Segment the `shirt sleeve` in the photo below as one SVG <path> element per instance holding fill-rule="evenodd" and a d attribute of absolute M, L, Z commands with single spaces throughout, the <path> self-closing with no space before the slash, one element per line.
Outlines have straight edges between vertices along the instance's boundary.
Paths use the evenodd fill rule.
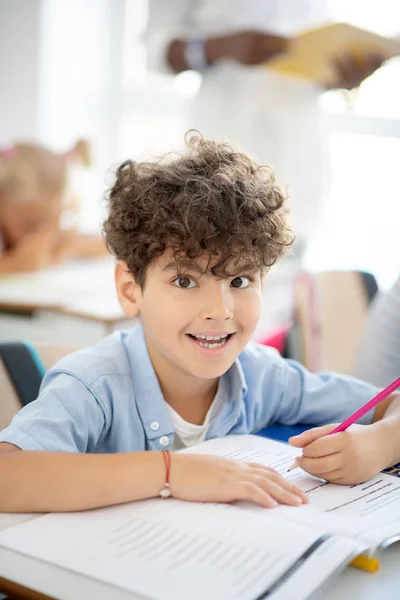
<path fill-rule="evenodd" d="M 310 372 L 299 363 L 295 361 L 282 359 L 280 373 L 276 380 L 274 409 L 271 421 L 288 425 L 301 424 L 319 425 L 342 422 L 377 394 L 379 389 L 367 383 L 349 376 L 332 373 L 315 374 Z M 363 424 L 371 424 L 375 412 L 372 410 L 356 422 Z"/>
<path fill-rule="evenodd" d="M 101 402 L 84 382 L 67 373 L 54 373 L 50 371 L 43 380 L 40 393 L 38 398 L 21 409 L 13 419 L 10 425 L 0 433 L 0 442 L 7 442 L 15 445 L 24 450 L 42 450 L 58 452 L 76 452 L 83 453 L 95 451 L 99 439 L 106 426 L 106 412 Z"/>

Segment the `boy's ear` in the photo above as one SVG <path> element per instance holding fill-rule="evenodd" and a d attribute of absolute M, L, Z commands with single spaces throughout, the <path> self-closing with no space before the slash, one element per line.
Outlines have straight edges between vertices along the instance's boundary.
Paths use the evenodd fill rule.
<path fill-rule="evenodd" d="M 115 268 L 115 280 L 117 295 L 121 306 L 125 314 L 130 317 L 135 317 L 139 315 L 141 302 L 141 289 L 139 285 L 135 280 L 134 276 L 129 270 L 125 261 L 118 261 Z"/>

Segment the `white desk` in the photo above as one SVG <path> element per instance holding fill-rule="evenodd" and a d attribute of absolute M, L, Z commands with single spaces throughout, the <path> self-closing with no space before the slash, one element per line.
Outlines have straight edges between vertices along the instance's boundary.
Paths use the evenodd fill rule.
<path fill-rule="evenodd" d="M 72 261 L 60 267 L 48 269 L 40 272 L 0 276 L 0 339 L 26 339 L 32 342 L 43 340 L 54 342 L 83 346 L 95 343 L 114 330 L 131 326 L 130 320 L 124 315 L 117 298 L 114 281 L 114 260 L 109 258 L 86 261 Z"/>
<path fill-rule="evenodd" d="M 49 564 L 0 547 L 0 577 L 7 579 L 51 597 L 61 600 L 79 600 L 83 598 L 98 600 L 135 600 L 139 597 L 131 593 Z M 381 569 L 377 574 L 371 574 L 349 567 L 335 579 L 328 583 L 317 593 L 313 596 L 312 600 L 398 600 L 400 596 L 400 542 L 385 550 L 382 558 Z M 0 515 L 0 529 L 22 521 L 27 516 L 21 515 Z"/>

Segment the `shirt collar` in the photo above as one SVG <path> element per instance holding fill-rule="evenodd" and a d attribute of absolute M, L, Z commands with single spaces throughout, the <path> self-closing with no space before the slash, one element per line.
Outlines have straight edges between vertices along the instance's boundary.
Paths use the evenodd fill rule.
<path fill-rule="evenodd" d="M 148 440 L 154 440 L 163 436 L 170 436 L 171 443 L 173 440 L 173 426 L 168 414 L 165 401 L 159 385 L 157 377 L 150 359 L 142 326 L 139 321 L 134 328 L 124 333 L 125 338 L 123 342 L 129 359 L 136 404 L 143 426 L 146 436 Z"/>
<path fill-rule="evenodd" d="M 170 436 L 171 442 L 173 441 L 173 427 L 160 386 L 149 355 L 142 325 L 139 321 L 134 328 L 124 333 L 124 344 L 129 360 L 136 403 L 146 436 L 150 441 L 163 436 Z M 243 398 L 247 391 L 247 386 L 242 366 L 238 357 L 223 377 L 227 379 L 227 388 L 228 392 L 225 404 L 217 417 L 211 424 L 207 434 L 206 439 L 223 436 L 230 431 L 239 418 Z"/>

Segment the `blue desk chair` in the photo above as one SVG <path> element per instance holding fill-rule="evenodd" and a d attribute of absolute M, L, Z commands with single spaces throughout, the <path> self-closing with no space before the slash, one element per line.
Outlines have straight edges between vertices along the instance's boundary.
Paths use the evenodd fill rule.
<path fill-rule="evenodd" d="M 40 343 L 33 345 L 27 342 L 19 341 L 5 341 L 0 343 L 0 430 L 6 427 L 19 409 L 37 398 L 41 382 L 45 371 L 65 355 L 79 348 L 75 346 L 45 343 Z"/>

